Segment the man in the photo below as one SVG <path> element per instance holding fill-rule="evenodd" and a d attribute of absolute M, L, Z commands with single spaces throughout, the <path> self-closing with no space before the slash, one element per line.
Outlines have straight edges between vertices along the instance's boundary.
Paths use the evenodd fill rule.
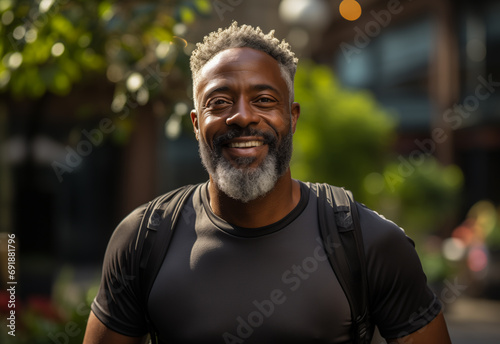
<path fill-rule="evenodd" d="M 100 290 L 92 306 L 84 343 L 141 343 L 148 330 L 143 309 L 147 311 L 162 343 L 346 343 L 352 342 L 351 321 L 349 304 L 318 240 L 317 197 L 308 184 L 292 179 L 289 165 L 292 149 L 292 139 L 300 112 L 300 105 L 293 101 L 293 82 L 297 61 L 289 46 L 273 37 L 273 31 L 265 36 L 260 29 L 234 23 L 229 28 L 209 34 L 191 56 L 195 108 L 191 115 L 202 161 L 210 176 L 209 181 L 198 186 L 184 207 L 182 220 L 178 224 L 146 305 L 140 303 L 132 269 L 130 254 L 145 208 L 140 206 L 118 226 L 108 245 Z M 371 316 L 383 336 L 391 343 L 450 343 L 440 303 L 428 287 L 412 242 L 398 226 L 358 204 L 367 261 Z"/>

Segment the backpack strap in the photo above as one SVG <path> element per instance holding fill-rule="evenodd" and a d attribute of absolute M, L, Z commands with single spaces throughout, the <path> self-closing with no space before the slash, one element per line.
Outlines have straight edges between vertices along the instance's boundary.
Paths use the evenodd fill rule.
<path fill-rule="evenodd" d="M 150 333 L 151 343 L 157 343 L 156 331 L 150 319 L 147 308 L 147 304 L 152 286 L 160 269 L 167 251 L 175 227 L 181 215 L 182 208 L 192 193 L 199 184 L 185 186 L 162 195 L 153 200 L 148 204 L 141 222 L 137 236 L 135 246 L 135 257 L 134 261 L 136 274 L 139 278 L 139 290 L 140 296 Z"/>
<path fill-rule="evenodd" d="M 351 192 L 344 189 L 326 184 L 316 184 L 318 197 L 318 210 L 320 230 L 325 250 L 328 256 L 329 261 L 349 302 L 352 318 L 352 336 L 355 343 L 369 343 L 373 335 L 373 327 L 371 323 L 368 305 L 368 287 L 366 267 L 366 262 L 358 212 Z"/>

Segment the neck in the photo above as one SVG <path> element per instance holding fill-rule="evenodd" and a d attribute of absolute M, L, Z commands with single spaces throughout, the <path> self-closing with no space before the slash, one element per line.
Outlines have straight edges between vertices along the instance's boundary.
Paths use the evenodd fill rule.
<path fill-rule="evenodd" d="M 237 226 L 249 228 L 257 228 L 272 224 L 280 220 L 293 210 L 300 200 L 300 187 L 299 183 L 291 178 L 290 169 L 284 175 L 279 178 L 274 188 L 267 195 L 245 203 L 232 199 L 219 190 L 211 177 L 208 189 L 212 211 L 218 216 L 230 223 Z"/>

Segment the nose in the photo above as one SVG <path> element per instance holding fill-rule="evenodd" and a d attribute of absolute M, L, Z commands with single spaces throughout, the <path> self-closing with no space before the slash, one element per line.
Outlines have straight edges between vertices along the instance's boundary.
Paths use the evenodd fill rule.
<path fill-rule="evenodd" d="M 241 99 L 234 108 L 233 108 L 235 112 L 226 119 L 226 124 L 230 126 L 232 125 L 236 125 L 243 128 L 247 127 L 251 124 L 257 124 L 260 120 L 260 116 L 254 112 L 250 105 Z"/>

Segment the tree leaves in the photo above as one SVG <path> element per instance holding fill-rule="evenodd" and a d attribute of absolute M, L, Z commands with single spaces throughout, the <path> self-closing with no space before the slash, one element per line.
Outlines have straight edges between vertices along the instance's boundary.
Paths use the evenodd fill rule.
<path fill-rule="evenodd" d="M 109 75 L 109 65 L 115 72 L 119 67 L 121 77 L 116 77 L 116 73 L 107 79 L 118 84 L 124 82 L 126 76 L 134 72 L 139 72 L 148 66 L 158 64 L 160 69 L 165 72 L 174 67 L 165 48 L 168 44 L 185 44 L 182 40 L 175 39 L 174 26 L 180 22 L 187 24 L 194 22 L 197 15 L 205 15 L 210 9 L 210 2 L 206 0 L 163 1 L 131 3 L 114 1 L 81 0 L 44 0 L 40 2 L 23 0 L 2 1 L 0 7 L 1 31 L 0 46 L 0 92 L 8 92 L 17 98 L 39 98 L 47 91 L 60 95 L 67 94 L 76 83 L 97 81 Z M 156 51 L 162 52 L 157 56 Z"/>

